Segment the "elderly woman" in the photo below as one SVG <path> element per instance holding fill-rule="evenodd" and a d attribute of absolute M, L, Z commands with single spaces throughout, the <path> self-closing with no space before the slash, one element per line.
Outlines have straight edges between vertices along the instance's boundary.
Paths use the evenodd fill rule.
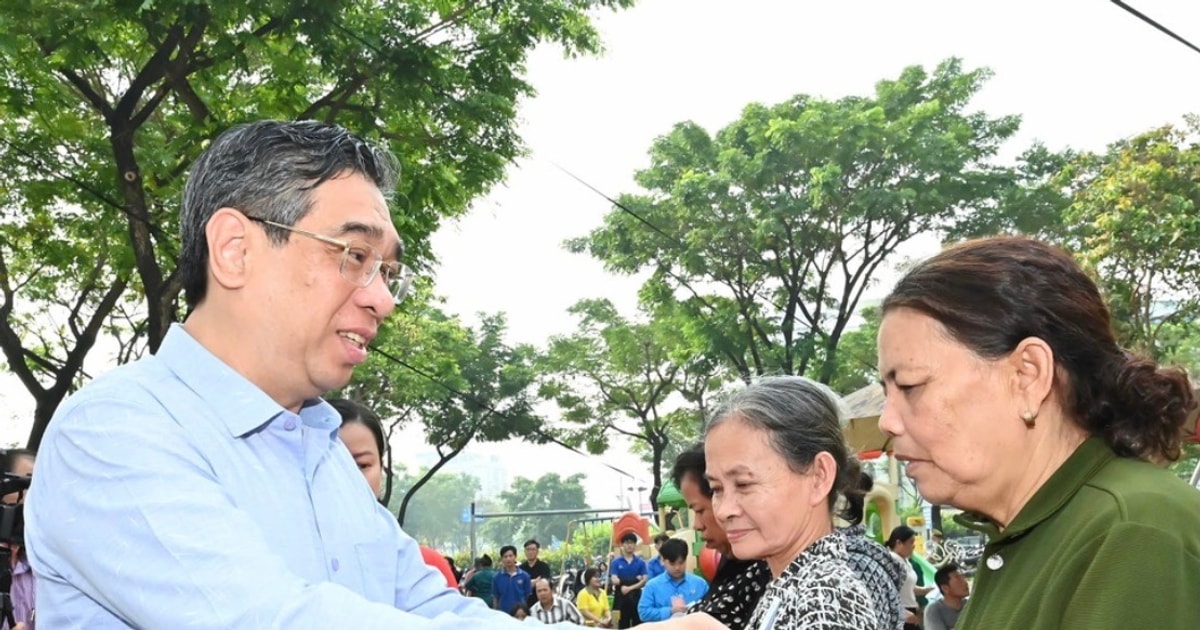
<path fill-rule="evenodd" d="M 833 509 L 839 493 L 855 492 L 859 469 L 843 441 L 838 400 L 826 387 L 798 376 L 762 378 L 730 397 L 715 410 L 705 430 L 706 475 L 712 490 L 713 510 L 735 557 L 764 559 L 773 577 L 745 627 L 757 630 L 862 630 L 876 627 L 876 619 L 867 589 L 847 564 L 848 556 L 843 536 L 833 529 Z M 662 628 L 720 628 L 724 626 L 704 612 L 664 622 Z"/>
<path fill-rule="evenodd" d="M 765 560 L 741 560 L 734 556 L 727 536 L 716 518 L 712 508 L 712 490 L 705 475 L 706 465 L 704 446 L 701 442 L 679 455 L 672 468 L 672 481 L 694 514 L 693 527 L 708 548 L 722 555 L 705 597 L 689 606 L 689 613 L 706 612 L 727 627 L 737 630 L 744 628 L 771 579 L 771 574 Z"/>
<path fill-rule="evenodd" d="M 1194 400 L 1184 374 L 1129 355 L 1117 343 L 1105 305 L 1093 281 L 1061 250 L 1026 238 L 996 238 L 961 243 L 910 269 L 883 303 L 878 357 L 887 399 L 880 423 L 921 494 L 932 503 L 953 505 L 968 512 L 961 522 L 989 536 L 970 601 L 958 625 L 962 628 L 1016 628 L 1031 629 L 1200 628 L 1200 494 L 1156 464 L 1179 458 L 1181 427 Z"/>

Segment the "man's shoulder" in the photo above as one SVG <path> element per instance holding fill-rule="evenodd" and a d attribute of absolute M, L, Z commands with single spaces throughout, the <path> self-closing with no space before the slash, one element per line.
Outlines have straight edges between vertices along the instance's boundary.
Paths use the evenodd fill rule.
<path fill-rule="evenodd" d="M 88 422 L 101 421 L 126 421 L 131 413 L 145 412 L 147 419 L 156 418 L 167 420 L 171 417 L 171 405 L 192 407 L 191 394 L 156 357 L 149 357 L 120 366 L 98 377 L 67 398 L 58 408 L 50 427 L 67 427 L 74 419 L 86 417 Z M 121 413 L 95 412 L 106 409 L 120 409 Z"/>

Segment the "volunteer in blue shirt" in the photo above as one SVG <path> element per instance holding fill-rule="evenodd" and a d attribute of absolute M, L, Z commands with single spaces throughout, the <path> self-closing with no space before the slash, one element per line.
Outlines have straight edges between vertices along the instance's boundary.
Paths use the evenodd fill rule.
<path fill-rule="evenodd" d="M 619 612 L 619 628 L 629 628 L 640 624 L 637 608 L 643 587 L 647 580 L 647 566 L 644 560 L 636 554 L 637 535 L 628 531 L 621 538 L 622 554 L 613 560 L 610 567 L 611 579 L 615 589 L 614 605 Z"/>
<path fill-rule="evenodd" d="M 501 611 L 510 611 L 518 603 L 524 604 L 532 591 L 532 580 L 528 573 L 517 566 L 516 551 L 515 546 L 507 545 L 501 548 L 501 569 L 493 579 L 493 594 L 494 608 Z"/>
<path fill-rule="evenodd" d="M 658 554 L 647 562 L 647 575 L 649 581 L 665 572 L 663 561 L 661 554 L 661 546 L 671 537 L 664 533 L 655 534 L 654 541 L 655 549 Z"/>
<path fill-rule="evenodd" d="M 686 614 L 689 605 L 699 600 L 707 593 L 708 585 L 706 581 L 698 576 L 687 572 L 688 547 L 685 541 L 673 538 L 664 542 L 659 550 L 665 569 L 663 574 L 649 580 L 643 589 L 638 608 L 639 616 L 642 621 L 658 621 Z"/>

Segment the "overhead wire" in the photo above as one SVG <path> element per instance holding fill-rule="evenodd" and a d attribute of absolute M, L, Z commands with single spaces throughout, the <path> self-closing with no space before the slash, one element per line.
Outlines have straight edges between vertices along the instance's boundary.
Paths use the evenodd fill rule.
<path fill-rule="evenodd" d="M 449 385 L 434 375 L 403 360 L 377 346 L 372 346 L 371 351 L 396 364 L 420 376 L 435 385 L 458 397 L 462 400 L 477 405 L 490 413 L 503 419 L 514 420 L 511 416 L 496 409 L 492 406 L 474 396 Z M 585 457 L 594 457 L 540 429 L 535 429 L 534 433 L 548 443 L 552 443 Z M 603 466 L 623 475 L 636 479 L 634 475 L 605 462 L 599 462 Z"/>
<path fill-rule="evenodd" d="M 1186 46 L 1195 52 L 1200 53 L 1200 48 L 1157 21 L 1126 3 L 1121 0 L 1111 0 L 1114 4 L 1179 42 Z"/>

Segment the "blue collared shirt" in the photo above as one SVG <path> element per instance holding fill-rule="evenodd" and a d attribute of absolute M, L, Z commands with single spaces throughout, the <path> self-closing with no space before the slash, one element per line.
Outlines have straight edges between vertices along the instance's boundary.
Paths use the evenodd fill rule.
<path fill-rule="evenodd" d="M 699 600 L 708 592 L 708 585 L 705 580 L 691 573 L 685 573 L 682 579 L 674 580 L 666 572 L 646 582 L 638 607 L 638 613 L 642 621 L 659 621 L 671 618 L 672 598 L 676 596 L 683 597 L 685 607 Z"/>
<path fill-rule="evenodd" d="M 179 326 L 172 326 L 157 355 L 117 369 L 87 385 L 60 406 L 44 438 L 26 509 L 26 543 L 38 583 L 38 623 L 44 628 L 98 630 L 116 628 L 345 628 L 437 630 L 470 627 L 515 627 L 517 622 L 449 589 L 440 573 L 424 564 L 417 544 L 399 529 L 393 516 L 378 504 L 344 445 L 336 438 L 341 419 L 333 408 L 319 399 L 292 414 L 200 345 Z"/>
<path fill-rule="evenodd" d="M 664 573 L 665 571 L 661 556 L 656 556 L 647 562 L 647 575 L 648 579 L 652 579 Z"/>

